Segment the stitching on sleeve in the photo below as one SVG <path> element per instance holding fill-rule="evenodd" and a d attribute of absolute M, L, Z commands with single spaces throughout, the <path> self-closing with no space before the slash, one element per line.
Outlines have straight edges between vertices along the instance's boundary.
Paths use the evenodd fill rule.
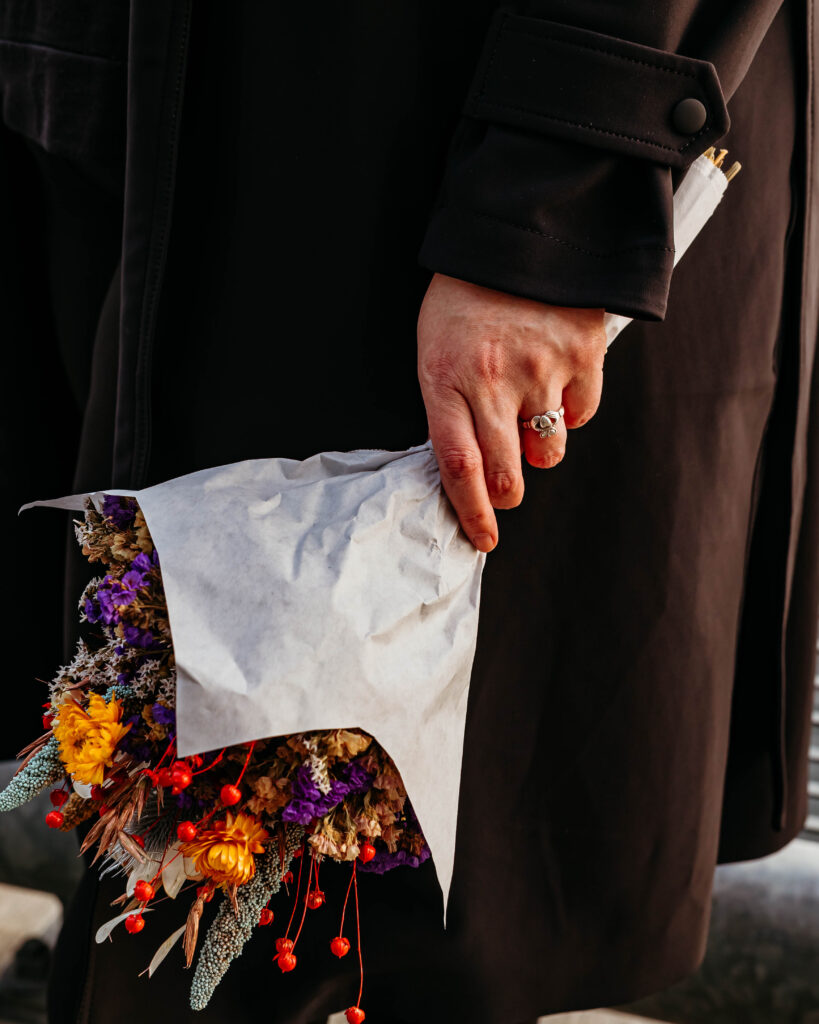
<path fill-rule="evenodd" d="M 507 28 L 510 14 L 504 14 L 481 82 L 481 87 L 477 99 L 487 106 L 514 111 L 538 118 L 636 142 L 664 151 L 682 154 L 711 128 L 711 121 L 707 120 L 702 129 L 679 148 L 651 141 L 645 138 L 601 128 L 552 115 L 539 113 L 528 108 L 505 104 L 484 99 L 486 92 L 488 79 L 496 58 L 503 33 L 521 35 L 528 38 L 543 39 L 556 43 L 606 55 L 616 59 L 648 67 L 654 70 L 691 78 L 698 82 L 698 75 L 692 72 L 669 68 L 636 58 L 625 56 L 612 51 L 546 35 L 536 35 L 519 29 Z"/>
<path fill-rule="evenodd" d="M 712 124 L 708 119 L 702 129 L 686 143 L 679 147 L 669 146 L 661 143 L 657 143 L 643 137 L 634 136 L 608 129 L 600 128 L 590 124 L 586 124 L 548 114 L 539 113 L 528 108 L 485 100 L 480 100 L 483 106 L 519 112 L 531 117 L 569 125 L 583 130 L 616 137 L 640 143 L 652 148 L 682 154 L 699 138 L 710 130 Z"/>
<path fill-rule="evenodd" d="M 691 78 L 697 80 L 699 76 L 697 72 L 664 66 L 661 64 L 629 56 L 599 47 L 546 34 L 526 32 L 524 29 L 508 28 L 503 25 L 498 33 L 514 34 L 537 40 L 543 39 L 564 46 L 578 48 L 586 51 L 600 53 L 618 60 L 624 61 L 667 73 Z M 505 15 L 504 21 L 508 20 L 509 15 Z"/>
<path fill-rule="evenodd" d="M 600 252 L 584 248 L 553 234 L 545 232 L 528 225 L 524 225 L 480 211 L 475 211 L 467 207 L 446 204 L 440 208 L 475 218 L 487 220 L 527 232 L 557 243 L 576 252 L 596 258 L 604 259 L 621 256 L 624 252 L 639 251 L 665 252 L 672 254 L 676 251 L 673 247 L 654 245 L 633 245 L 619 248 L 610 252 Z"/>

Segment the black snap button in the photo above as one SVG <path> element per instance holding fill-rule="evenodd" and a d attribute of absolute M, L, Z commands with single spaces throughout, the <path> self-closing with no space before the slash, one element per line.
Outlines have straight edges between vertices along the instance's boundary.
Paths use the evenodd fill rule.
<path fill-rule="evenodd" d="M 691 97 L 681 100 L 675 107 L 672 114 L 673 125 L 677 132 L 687 135 L 692 135 L 701 130 L 707 120 L 707 111 L 705 105 L 698 99 Z"/>

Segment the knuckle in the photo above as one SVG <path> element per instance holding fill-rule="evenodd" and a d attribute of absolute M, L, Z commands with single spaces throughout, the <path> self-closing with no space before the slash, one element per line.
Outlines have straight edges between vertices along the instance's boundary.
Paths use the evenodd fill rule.
<path fill-rule="evenodd" d="M 604 357 L 606 340 L 605 331 L 602 327 L 587 327 L 579 331 L 570 345 L 568 354 L 570 363 L 574 371 L 580 373 L 600 368 Z"/>
<path fill-rule="evenodd" d="M 420 359 L 418 368 L 420 380 L 428 382 L 432 387 L 450 383 L 456 376 L 455 371 L 456 361 L 453 354 L 448 352 L 435 352 L 426 354 Z"/>
<path fill-rule="evenodd" d="M 506 359 L 500 346 L 490 345 L 483 345 L 474 353 L 473 371 L 484 385 L 495 386 L 500 385 L 506 377 Z"/>
<path fill-rule="evenodd" d="M 440 448 L 437 452 L 438 461 L 442 472 L 449 478 L 455 481 L 465 481 L 476 475 L 482 468 L 481 460 L 475 452 L 467 448 L 449 446 Z"/>
<path fill-rule="evenodd" d="M 565 453 L 565 448 L 561 448 L 546 453 L 536 454 L 528 457 L 528 461 L 536 468 L 548 469 L 556 466 L 563 460 Z"/>
<path fill-rule="evenodd" d="M 490 528 L 484 515 L 478 511 L 473 512 L 459 511 L 458 516 L 459 520 L 465 531 L 471 537 L 482 532 L 490 532 Z"/>
<path fill-rule="evenodd" d="M 522 498 L 522 487 L 518 475 L 506 470 L 499 470 L 487 473 L 487 483 L 489 492 L 494 501 L 508 507 L 512 507 L 519 504 Z"/>
<path fill-rule="evenodd" d="M 597 405 L 587 408 L 582 411 L 567 418 L 570 419 L 570 424 L 572 428 L 577 428 L 583 426 L 591 420 L 597 411 L 598 406 Z"/>

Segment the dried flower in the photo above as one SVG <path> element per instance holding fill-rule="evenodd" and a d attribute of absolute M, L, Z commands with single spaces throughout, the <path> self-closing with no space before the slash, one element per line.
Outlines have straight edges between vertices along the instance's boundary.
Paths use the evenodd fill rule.
<path fill-rule="evenodd" d="M 242 812 L 235 816 L 228 812 L 224 821 L 215 822 L 213 828 L 201 831 L 194 841 L 182 845 L 183 855 L 194 860 L 197 872 L 224 887 L 244 885 L 252 878 L 255 872 L 254 855 L 264 852 L 263 843 L 269 836 L 256 817 Z"/>
<path fill-rule="evenodd" d="M 114 753 L 119 742 L 131 727 L 122 723 L 122 704 L 114 697 L 107 702 L 103 696 L 92 692 L 89 696 L 86 710 L 74 699 L 68 699 L 59 707 L 53 729 L 66 770 L 80 783 L 99 784 L 104 781 L 104 768 L 112 766 Z"/>
<path fill-rule="evenodd" d="M 234 913 L 233 906 L 225 899 L 207 933 L 198 958 L 191 990 L 190 1005 L 193 1010 L 200 1010 L 206 1007 L 216 987 L 233 960 L 240 955 L 244 946 L 258 922 L 261 910 L 280 888 L 282 876 L 288 869 L 293 856 L 303 842 L 304 830 L 296 825 L 287 829 L 284 841 L 284 848 L 281 860 L 278 851 L 271 849 L 260 859 L 257 873 L 249 883 L 238 890 L 236 897 L 238 913 Z"/>

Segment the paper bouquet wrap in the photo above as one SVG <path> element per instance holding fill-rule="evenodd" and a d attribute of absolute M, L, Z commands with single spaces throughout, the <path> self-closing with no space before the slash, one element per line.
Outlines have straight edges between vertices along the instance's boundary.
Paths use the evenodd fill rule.
<path fill-rule="evenodd" d="M 469 680 L 476 643 L 483 556 L 467 540 L 443 491 L 433 449 L 427 444 L 402 452 L 323 453 L 305 461 L 262 459 L 208 469 L 138 491 L 108 490 L 31 504 L 78 510 L 75 533 L 84 553 L 100 570 L 79 599 L 84 635 L 71 662 L 56 673 L 43 710 L 46 733 L 23 750 L 24 763 L 0 797 L 0 810 L 9 810 L 51 787 L 49 826 L 65 830 L 84 825 L 83 849 L 94 848 L 104 870 L 122 875 L 118 912 L 95 936 L 103 942 L 120 922 L 131 933 L 151 926 L 152 903 L 162 895 L 179 907 L 177 928 L 159 936 L 149 975 L 179 942 L 188 967 L 195 961 L 190 1005 L 201 1010 L 255 928 L 271 927 L 271 956 L 284 974 L 296 969 L 298 938 L 325 901 L 318 875 L 326 857 L 350 866 L 347 899 L 358 900 L 357 872 L 415 868 L 432 856 L 445 907 L 453 871 L 460 772 Z M 711 214 L 728 184 L 713 150 L 696 160 L 674 198 L 678 258 Z M 352 946 L 344 931 L 345 899 L 338 929 L 327 955 L 347 956 Z M 204 905 L 215 897 L 222 903 L 206 935 L 198 936 Z M 609 344 L 629 321 L 606 316 Z M 360 991 L 346 1018 L 353 1024 L 364 1020 Z"/>

